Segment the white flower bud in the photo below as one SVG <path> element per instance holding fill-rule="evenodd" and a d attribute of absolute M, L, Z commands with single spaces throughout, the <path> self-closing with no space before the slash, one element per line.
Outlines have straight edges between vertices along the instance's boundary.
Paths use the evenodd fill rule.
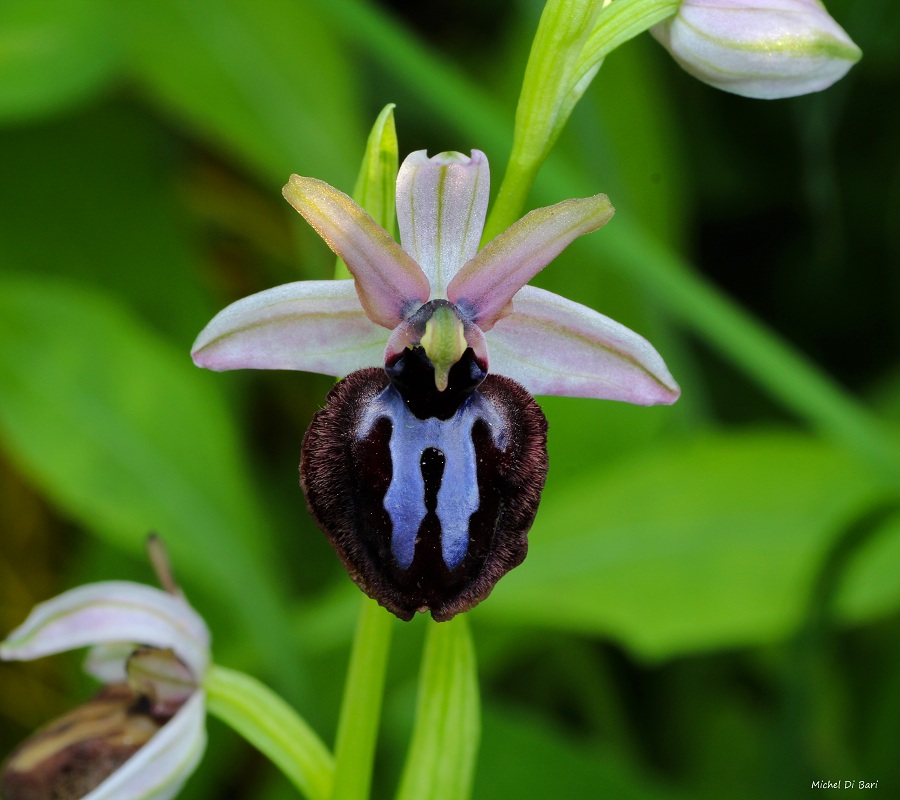
<path fill-rule="evenodd" d="M 861 56 L 861 51 L 827 12 L 819 0 L 683 0 L 677 13 L 650 30 L 686 71 L 716 88 L 748 97 L 772 99 L 799 95 L 822 90 L 839 80 Z"/>

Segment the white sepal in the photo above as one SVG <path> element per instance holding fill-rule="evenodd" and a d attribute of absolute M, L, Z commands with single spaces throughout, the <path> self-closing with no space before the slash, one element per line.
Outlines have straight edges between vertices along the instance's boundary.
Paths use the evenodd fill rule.
<path fill-rule="evenodd" d="M 201 759 L 206 745 L 205 716 L 205 692 L 199 688 L 170 720 L 135 754 L 96 788 L 81 800 L 170 800 L 176 796 Z"/>
<path fill-rule="evenodd" d="M 29 660 L 86 646 L 113 643 L 136 643 L 173 650 L 198 678 L 205 673 L 209 660 L 210 635 L 204 621 L 185 600 L 149 586 L 123 581 L 107 581 L 78 587 L 37 605 L 23 624 L 11 633 L 0 646 L 0 660 Z"/>

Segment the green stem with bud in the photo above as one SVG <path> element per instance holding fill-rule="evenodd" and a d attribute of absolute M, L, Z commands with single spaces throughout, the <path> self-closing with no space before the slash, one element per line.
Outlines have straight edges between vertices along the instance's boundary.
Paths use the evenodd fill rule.
<path fill-rule="evenodd" d="M 490 241 L 520 217 L 539 170 L 555 144 L 577 103 L 595 76 L 606 56 L 618 47 L 676 12 L 681 0 L 615 0 L 607 5 L 595 0 L 551 0 L 546 4 L 532 47 L 517 108 L 512 150 L 504 178 L 485 227 L 483 241 Z"/>

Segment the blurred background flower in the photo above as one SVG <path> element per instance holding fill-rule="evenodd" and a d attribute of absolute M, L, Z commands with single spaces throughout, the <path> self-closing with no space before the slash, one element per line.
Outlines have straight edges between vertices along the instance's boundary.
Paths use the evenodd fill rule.
<path fill-rule="evenodd" d="M 204 622 L 180 594 L 128 581 L 108 581 L 83 585 L 36 605 L 25 621 L 0 644 L 0 660 L 26 661 L 91 646 L 84 670 L 103 683 L 101 691 L 88 702 L 38 730 L 15 750 L 0 770 L 0 789 L 7 800 L 84 797 L 94 800 L 169 800 L 176 795 L 199 761 L 206 745 L 204 691 L 201 685 L 209 663 L 210 636 Z"/>
<path fill-rule="evenodd" d="M 684 389 L 676 407 L 647 409 L 587 400 L 539 398 L 550 423 L 550 474 L 527 560 L 469 617 L 479 654 L 484 711 L 475 798 L 624 797 L 793 797 L 826 774 L 898 785 L 900 520 L 886 500 L 896 485 L 896 425 L 900 417 L 898 239 L 900 172 L 896 147 L 900 12 L 893 0 L 832 0 L 828 9 L 866 56 L 828 92 L 768 104 L 713 91 L 682 72 L 648 35 L 611 54 L 574 113 L 535 187 L 529 208 L 605 191 L 618 211 L 601 236 L 580 239 L 535 283 L 607 313 L 654 342 Z M 133 0 L 9 0 L 0 10 L 0 498 L 0 627 L 8 633 L 36 602 L 89 579 L 144 578 L 143 538 L 151 527 L 165 535 L 183 584 L 217 640 L 217 661 L 258 674 L 288 697 L 327 740 L 334 731 L 358 596 L 306 511 L 295 473 L 303 432 L 332 384 L 328 377 L 283 373 L 207 374 L 191 366 L 189 344 L 214 312 L 242 296 L 288 281 L 331 277 L 334 258 L 279 195 L 289 173 L 311 175 L 351 190 L 369 126 L 386 101 L 396 102 L 401 152 L 483 149 L 499 171 L 507 155 L 522 72 L 542 4 L 534 0 L 413 4 L 394 0 Z M 91 693 L 62 658 L 46 665 L 0 665 L 0 750 Z M 396 783 L 412 720 L 422 625 L 417 621 L 396 630 L 373 796 L 386 798 Z M 193 799 L 295 796 L 262 759 L 214 722 L 207 754 L 184 792 Z M 746 366 L 770 345 L 734 308 L 744 308 L 805 360 L 776 361 L 765 381 Z"/>

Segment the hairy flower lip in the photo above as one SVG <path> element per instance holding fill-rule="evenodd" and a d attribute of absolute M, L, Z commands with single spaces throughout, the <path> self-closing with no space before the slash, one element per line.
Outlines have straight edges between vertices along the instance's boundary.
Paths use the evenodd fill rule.
<path fill-rule="evenodd" d="M 301 460 L 301 482 L 310 512 L 331 542 L 353 580 L 370 596 L 401 619 L 410 621 L 417 612 L 430 611 L 435 621 L 445 621 L 486 599 L 499 578 L 526 558 L 528 530 L 536 512 L 547 469 L 546 421 L 536 403 L 521 386 L 504 376 L 488 375 L 478 388 L 480 398 L 466 408 L 449 430 L 448 464 L 468 446 L 464 432 L 475 417 L 488 416 L 480 433 L 483 441 L 492 440 L 500 449 L 481 453 L 489 469 L 497 472 L 506 488 L 489 480 L 493 504 L 512 491 L 515 501 L 504 504 L 503 530 L 483 525 L 474 532 L 475 540 L 460 562 L 462 536 L 456 524 L 445 543 L 420 549 L 418 532 L 433 536 L 435 516 L 417 532 L 414 526 L 422 524 L 422 482 L 407 483 L 411 461 L 400 458 L 400 467 L 408 473 L 395 485 L 396 473 L 385 467 L 406 447 L 415 422 L 405 417 L 405 406 L 382 369 L 370 368 L 352 373 L 332 387 L 325 408 L 317 413 L 304 438 Z M 431 447 L 441 427 L 434 418 L 421 420 Z M 461 480 L 455 486 L 462 504 L 475 500 L 464 490 L 475 487 L 474 480 Z M 399 441 L 381 425 L 393 416 L 401 433 Z M 400 529 L 383 527 L 384 515 L 396 516 Z M 401 495 L 411 492 L 416 499 L 409 508 Z M 464 458 L 462 463 L 475 472 L 476 461 Z M 440 513 L 441 491 L 438 487 L 436 512 Z M 504 538 L 501 547 L 493 544 L 500 532 Z M 360 469 L 347 469 L 355 461 Z M 458 523 L 461 514 L 451 515 Z"/>

